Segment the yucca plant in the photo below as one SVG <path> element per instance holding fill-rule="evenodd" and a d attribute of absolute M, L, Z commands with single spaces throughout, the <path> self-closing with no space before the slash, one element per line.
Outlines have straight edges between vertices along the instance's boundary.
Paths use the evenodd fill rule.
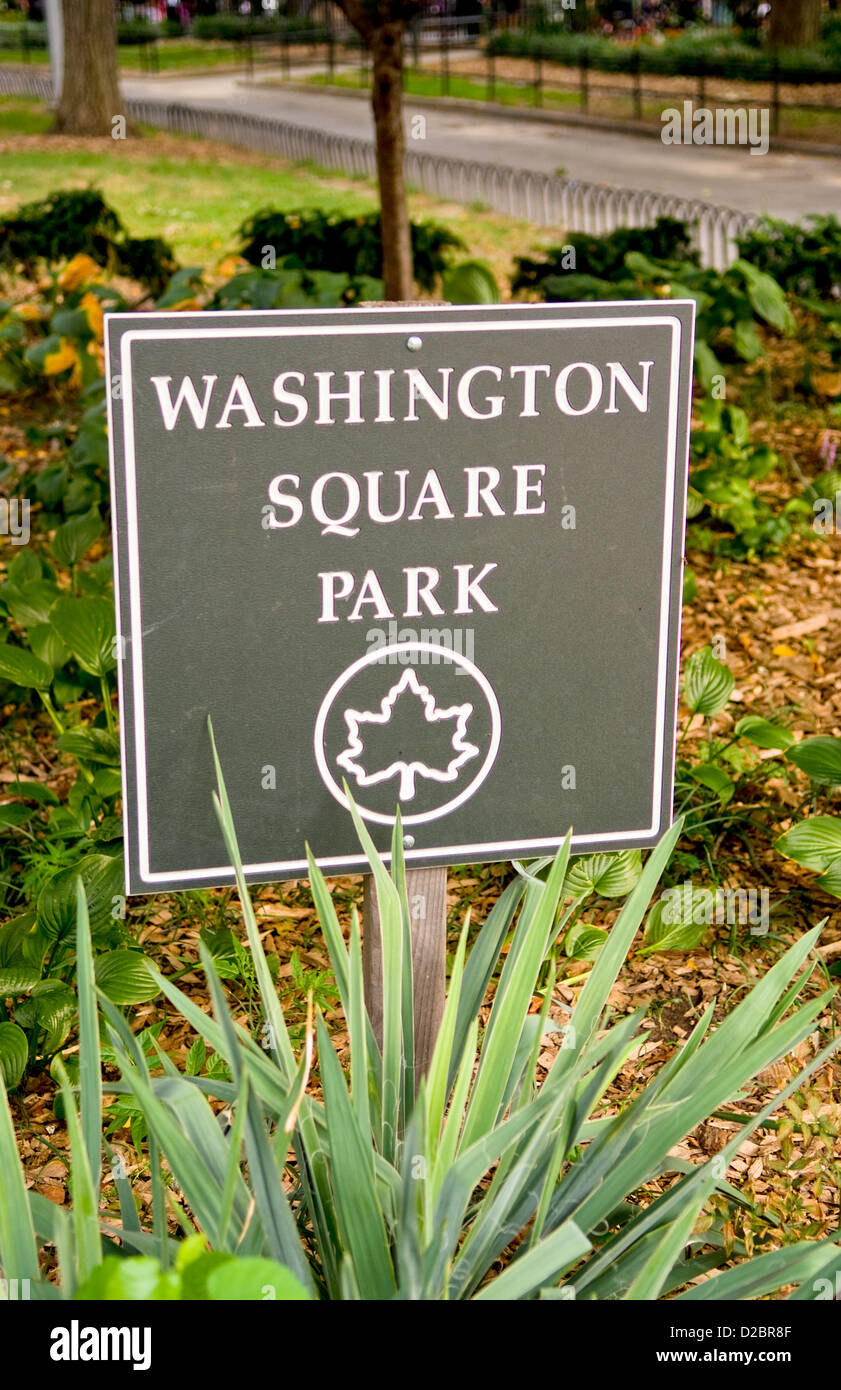
<path fill-rule="evenodd" d="M 205 1262 L 192 1296 L 213 1297 L 214 1259 L 232 1280 L 241 1260 L 281 1297 L 384 1300 L 577 1298 L 651 1300 L 672 1293 L 726 1261 L 716 1233 L 693 1234 L 703 1207 L 716 1190 L 740 1200 L 723 1175 L 742 1142 L 840 1045 L 832 1041 L 710 1161 L 696 1166 L 668 1157 L 676 1144 L 752 1079 L 809 1035 L 830 994 L 797 1002 L 809 978 L 817 930 L 799 940 L 715 1029 L 710 1004 L 690 1037 L 624 1109 L 609 1114 L 603 1099 L 638 1040 L 641 1014 L 611 1022 L 606 1002 L 680 831 L 676 825 L 653 852 L 588 975 L 548 1075 L 538 1086 L 536 1062 L 551 1024 L 551 951 L 570 911 L 568 841 L 543 879 L 526 872 L 506 888 L 467 952 L 467 922 L 455 953 L 445 1011 L 427 1076 L 415 1078 L 409 913 L 399 820 L 394 831 L 390 874 L 355 811 L 356 827 L 376 879 L 382 935 L 383 1043 L 377 1042 L 364 1006 L 360 927 L 355 914 L 345 942 L 325 881 L 310 856 L 311 883 L 348 1025 L 351 1063 L 344 1072 L 321 1019 L 315 1024 L 322 1093 L 308 1086 L 313 1036 L 296 1059 L 264 953 L 242 871 L 230 807 L 217 759 L 219 823 L 234 866 L 271 1044 L 266 1050 L 233 1021 L 210 956 L 202 951 L 214 1016 L 158 974 L 160 989 L 230 1069 L 230 1082 L 181 1075 L 161 1050 L 162 1075 L 153 1075 L 123 1016 L 99 994 L 122 1075 L 106 1089 L 129 1092 L 145 1113 L 154 1186 L 154 1230 L 141 1231 L 127 1179 L 116 1174 L 123 1222 L 98 1222 L 94 1176 L 101 1163 L 99 1049 L 83 893 L 80 897 L 81 1120 L 69 1085 L 64 1087 L 73 1156 L 73 1217 L 23 1189 L 7 1107 L 0 1110 L 0 1255 L 7 1277 L 28 1277 L 43 1293 L 58 1293 L 38 1279 L 38 1241 L 57 1244 L 64 1294 L 123 1298 L 135 1264 L 146 1270 L 145 1297 L 180 1295 L 147 1292 Z M 841 1266 L 839 1243 L 805 1241 L 745 1262 L 677 1294 L 678 1298 L 756 1298 L 794 1284 L 803 1299 Z M 168 1236 L 164 1160 L 186 1206 L 172 1202 L 187 1239 Z M 678 1174 L 670 1187 L 635 1201 L 642 1188 L 667 1171 Z M 478 1018 L 501 953 L 504 957 L 485 1028 Z M 541 1013 L 529 1009 L 548 956 L 550 976 Z M 137 1259 L 100 1261 L 115 1236 Z M 230 1107 L 230 1129 L 221 1129 L 207 1096 Z"/>

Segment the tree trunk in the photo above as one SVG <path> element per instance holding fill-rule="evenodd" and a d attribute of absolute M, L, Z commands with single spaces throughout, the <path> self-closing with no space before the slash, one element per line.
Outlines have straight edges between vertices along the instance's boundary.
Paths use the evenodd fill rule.
<path fill-rule="evenodd" d="M 401 20 L 378 26 L 371 36 L 373 66 L 372 102 L 376 136 L 377 171 L 380 190 L 384 293 L 386 299 L 409 300 L 413 298 L 413 268 L 408 210 L 406 200 L 404 171 L 405 137 L 403 123 L 402 85 L 404 25 Z"/>
<path fill-rule="evenodd" d="M 63 87 L 53 128 L 54 132 L 90 136 L 112 135 L 114 116 L 122 115 L 118 80 L 115 8 L 112 0 L 63 0 L 64 44 Z"/>
<path fill-rule="evenodd" d="M 780 48 L 809 46 L 818 42 L 820 37 L 821 0 L 773 0 L 770 17 L 770 37 L 772 46 Z"/>
<path fill-rule="evenodd" d="M 409 220 L 406 199 L 404 171 L 405 139 L 403 124 L 403 94 L 402 90 L 405 24 L 422 10 L 423 0 L 335 0 L 371 52 L 373 69 L 372 102 L 376 139 L 376 156 L 381 206 L 384 294 L 387 299 L 408 301 L 413 298 L 413 268 Z"/>

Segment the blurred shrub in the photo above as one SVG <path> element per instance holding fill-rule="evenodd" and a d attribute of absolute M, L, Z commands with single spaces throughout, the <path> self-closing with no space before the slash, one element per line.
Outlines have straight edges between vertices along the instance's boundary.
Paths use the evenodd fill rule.
<path fill-rule="evenodd" d="M 641 228 L 619 228 L 605 236 L 595 236 L 584 233 L 572 234 L 564 245 L 549 248 L 538 259 L 518 256 L 511 291 L 540 290 L 545 279 L 576 269 L 598 278 L 607 278 L 624 273 L 626 254 L 633 251 L 641 252 L 657 260 L 682 260 L 697 264 L 697 252 L 692 248 L 689 227 L 685 222 L 661 216 L 652 226 Z"/>
<path fill-rule="evenodd" d="M 740 255 L 775 278 L 786 290 L 802 296 L 816 295 L 821 298 L 841 301 L 841 222 L 836 214 L 820 215 L 815 214 L 795 223 L 765 217 L 756 229 L 738 241 Z"/>
<path fill-rule="evenodd" d="M 13 215 L 0 222 L 0 269 L 13 270 L 19 267 L 33 279 L 39 263 L 53 264 L 78 254 L 88 255 L 99 266 L 130 277 L 145 285 L 155 294 L 160 293 L 175 270 L 176 264 L 171 247 L 161 238 L 128 238 L 117 212 L 106 203 L 99 190 L 88 188 L 53 192 L 43 199 L 24 205 Z"/>
<path fill-rule="evenodd" d="M 353 217 L 341 217 L 319 210 L 286 212 L 264 208 L 246 220 L 237 232 L 242 241 L 241 254 L 253 265 L 265 266 L 270 252 L 277 261 L 293 253 L 309 268 L 380 279 L 382 275 L 382 241 L 380 215 L 374 212 Z M 411 235 L 414 276 L 421 288 L 432 291 L 438 278 L 449 268 L 451 252 L 463 249 L 463 242 L 447 228 L 434 222 L 412 222 Z"/>

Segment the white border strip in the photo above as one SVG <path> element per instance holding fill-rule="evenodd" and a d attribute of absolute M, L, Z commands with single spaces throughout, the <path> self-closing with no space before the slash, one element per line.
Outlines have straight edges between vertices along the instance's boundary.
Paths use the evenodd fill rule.
<path fill-rule="evenodd" d="M 677 461 L 678 395 L 682 324 L 679 318 L 666 314 L 629 317 L 494 319 L 479 318 L 473 322 L 419 321 L 425 306 L 419 306 L 408 322 L 330 324 L 316 327 L 302 324 L 259 327 L 132 328 L 121 337 L 120 360 L 123 400 L 127 535 L 129 558 L 128 588 L 131 635 L 131 677 L 134 702 L 135 768 L 137 787 L 137 837 L 140 880 L 151 889 L 178 880 L 186 887 L 196 880 L 234 880 L 233 865 L 156 872 L 150 869 L 148 788 L 143 673 L 141 598 L 133 387 L 131 352 L 134 342 L 214 338 L 231 338 L 349 336 L 419 332 L 531 331 L 541 329 L 649 327 L 664 326 L 672 329 L 666 460 L 655 747 L 651 825 L 637 830 L 573 836 L 572 846 L 594 843 L 621 842 L 655 835 L 659 831 L 665 766 L 664 753 L 671 583 L 671 557 L 674 541 L 674 510 Z M 513 854 L 559 847 L 564 837 L 558 837 L 405 850 L 405 861 L 437 861 L 442 855 L 464 857 L 468 863 L 472 856 Z M 246 876 L 307 871 L 306 859 L 243 865 Z M 355 869 L 368 864 L 365 855 L 319 857 L 316 861 L 321 869 Z M 123 651 L 120 597 L 119 544 L 114 547 L 114 574 L 118 640 Z M 121 737 L 123 785 L 127 787 L 127 739 Z M 133 839 L 127 797 L 123 807 L 129 850 Z M 110 314 L 107 323 L 137 322 L 138 315 Z M 118 676 L 120 707 L 124 709 L 123 661 L 119 662 Z M 396 313 L 393 305 L 357 311 L 374 315 Z M 109 430 L 114 429 L 111 391 L 107 391 Z M 201 317 L 231 317 L 231 311 L 205 311 Z M 126 860 L 127 892 L 132 892 L 130 852 Z M 111 484 L 115 496 L 115 450 L 111 450 Z M 279 317 L 300 316 L 301 310 L 271 311 Z M 316 314 L 336 316 L 336 309 L 306 311 Z M 489 313 L 499 312 L 501 306 L 476 306 Z M 640 301 L 613 301 L 637 308 Z M 175 313 L 165 316 L 176 321 L 182 317 Z"/>

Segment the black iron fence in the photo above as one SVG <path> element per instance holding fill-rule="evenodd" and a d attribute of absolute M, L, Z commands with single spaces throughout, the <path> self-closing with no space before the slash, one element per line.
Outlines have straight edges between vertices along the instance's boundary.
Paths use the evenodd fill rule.
<path fill-rule="evenodd" d="M 529 52 L 507 51 L 490 42 L 468 54 L 460 51 L 447 25 L 434 27 L 422 45 L 414 34 L 410 37 L 408 85 L 417 85 L 420 76 L 426 95 L 435 83 L 438 95 L 471 97 L 566 111 L 613 113 L 639 120 L 658 115 L 663 106 L 681 105 L 687 99 L 701 107 L 732 106 L 735 101 L 748 108 L 757 107 L 768 109 L 771 135 L 780 134 L 782 114 L 788 111 L 811 113 L 841 112 L 841 70 L 792 68 L 771 55 L 764 69 L 742 73 L 722 71 L 722 66 L 699 52 L 693 59 L 691 72 L 664 73 L 660 76 L 648 67 L 640 50 L 630 50 L 620 69 L 590 57 L 584 48 L 575 59 L 557 60 L 550 46 L 533 45 Z"/>
<path fill-rule="evenodd" d="M 409 183 L 441 199 L 467 203 L 480 202 L 506 215 L 556 229 L 560 238 L 571 231 L 602 235 L 622 226 L 648 226 L 663 215 L 690 222 L 703 263 L 723 269 L 736 257 L 735 241 L 757 225 L 757 216 L 695 199 L 643 190 L 617 189 L 590 182 L 502 165 L 434 155 L 409 149 L 404 167 Z M 375 148 L 371 141 L 332 133 L 268 117 L 153 100 L 127 102 L 127 114 L 135 121 L 186 136 L 210 138 L 266 152 L 297 163 L 308 161 L 352 175 L 376 176 Z M 0 92 L 51 99 L 50 78 L 33 70 L 0 70 Z"/>

